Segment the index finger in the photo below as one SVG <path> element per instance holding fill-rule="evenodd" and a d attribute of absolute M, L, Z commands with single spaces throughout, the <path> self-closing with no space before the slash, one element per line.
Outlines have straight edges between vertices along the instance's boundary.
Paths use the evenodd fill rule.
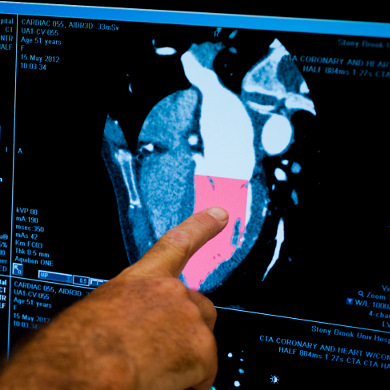
<path fill-rule="evenodd" d="M 179 277 L 185 265 L 193 254 L 208 241 L 218 234 L 227 225 L 228 219 L 228 212 L 222 208 L 214 207 L 192 215 L 182 223 L 166 232 L 148 252 L 131 268 L 135 271 L 153 275 L 170 276 Z"/>

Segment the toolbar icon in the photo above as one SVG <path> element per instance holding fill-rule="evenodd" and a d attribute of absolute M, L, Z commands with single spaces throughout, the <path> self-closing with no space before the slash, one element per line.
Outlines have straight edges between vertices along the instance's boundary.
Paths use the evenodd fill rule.
<path fill-rule="evenodd" d="M 23 264 L 17 263 L 13 263 L 12 266 L 12 274 L 16 276 L 23 276 Z"/>

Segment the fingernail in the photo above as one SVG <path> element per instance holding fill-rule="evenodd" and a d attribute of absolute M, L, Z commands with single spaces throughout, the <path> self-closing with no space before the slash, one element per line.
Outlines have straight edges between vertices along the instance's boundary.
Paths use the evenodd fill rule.
<path fill-rule="evenodd" d="M 222 208 L 216 207 L 214 207 L 207 210 L 206 211 L 208 214 L 212 216 L 216 219 L 220 221 L 224 221 L 228 219 L 229 215 L 227 211 Z"/>

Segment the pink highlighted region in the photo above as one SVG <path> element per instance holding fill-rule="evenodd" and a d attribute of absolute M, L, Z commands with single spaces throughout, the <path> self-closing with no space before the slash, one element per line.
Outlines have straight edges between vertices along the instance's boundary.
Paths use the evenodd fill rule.
<path fill-rule="evenodd" d="M 242 236 L 245 230 L 245 224 L 248 187 L 247 189 L 248 180 L 243 180 L 199 175 L 195 175 L 195 204 L 194 213 L 204 209 L 216 206 L 223 207 L 228 211 L 230 216 L 228 224 L 224 230 L 216 237 L 210 241 L 195 254 L 188 262 L 183 272 L 183 274 L 189 287 L 198 291 L 200 285 L 213 270 L 217 268 L 219 264 L 231 258 L 236 249 L 232 242 L 236 221 L 240 219 L 239 237 L 236 241 L 236 246 L 241 245 Z"/>

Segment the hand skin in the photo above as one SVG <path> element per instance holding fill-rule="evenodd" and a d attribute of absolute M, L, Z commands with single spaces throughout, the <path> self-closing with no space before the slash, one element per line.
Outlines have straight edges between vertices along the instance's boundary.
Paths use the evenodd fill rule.
<path fill-rule="evenodd" d="M 213 383 L 217 372 L 217 349 L 213 331 L 216 318 L 216 311 L 212 302 L 197 292 L 188 289 L 177 279 L 189 258 L 203 245 L 222 230 L 228 222 L 228 212 L 219 208 L 213 208 L 193 215 L 181 224 L 167 232 L 136 264 L 124 270 L 117 276 L 63 312 L 46 327 L 42 329 L 24 346 L 13 357 L 0 376 L 0 386 L 1 390 L 16 389 L 31 390 L 76 389 L 177 390 L 193 389 L 198 390 L 209 390 Z"/>

